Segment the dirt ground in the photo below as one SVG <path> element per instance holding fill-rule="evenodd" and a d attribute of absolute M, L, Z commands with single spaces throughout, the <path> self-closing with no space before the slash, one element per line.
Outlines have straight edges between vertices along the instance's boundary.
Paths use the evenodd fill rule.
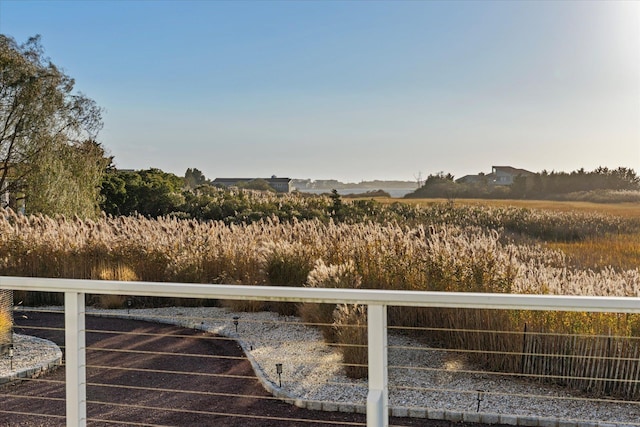
<path fill-rule="evenodd" d="M 298 427 L 366 425 L 366 417 L 361 414 L 338 413 L 301 409 L 275 399 L 265 391 L 254 374 L 250 364 L 235 341 L 215 337 L 200 331 L 140 321 L 87 316 L 87 407 L 88 425 L 99 427 L 124 425 L 254 427 L 294 426 Z M 60 368 L 42 378 L 0 388 L 0 426 L 63 426 L 65 409 L 64 369 Z M 43 328 L 63 328 L 64 315 L 51 313 L 30 313 L 25 319 L 17 315 L 15 332 L 49 339 L 64 346 L 64 331 Z M 460 427 L 479 427 L 479 424 L 418 419 L 390 418 L 390 426 Z M 189 355 L 229 356 L 238 358 L 200 357 Z M 23 415 L 24 413 L 38 413 L 46 416 Z M 126 353 L 128 349 L 148 353 Z M 241 378 L 221 377 L 216 375 L 240 376 Z M 135 335 L 142 333 L 160 336 Z M 123 333 L 109 333 L 104 331 L 117 331 Z M 135 370 L 124 370 L 119 368 L 135 368 Z"/>

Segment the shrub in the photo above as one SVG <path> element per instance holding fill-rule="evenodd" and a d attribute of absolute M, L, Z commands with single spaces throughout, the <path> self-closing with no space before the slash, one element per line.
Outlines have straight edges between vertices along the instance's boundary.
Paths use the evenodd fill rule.
<path fill-rule="evenodd" d="M 322 259 L 317 260 L 314 268 L 309 274 L 307 279 L 306 286 L 320 288 L 341 288 L 354 289 L 361 287 L 361 278 L 355 269 L 354 262 L 348 262 L 344 264 L 332 265 L 326 265 Z M 336 342 L 336 328 L 334 324 L 334 312 L 336 308 L 336 304 L 301 303 L 299 306 L 299 314 L 304 321 L 316 325 L 320 329 L 325 339 L 330 342 Z"/>
<path fill-rule="evenodd" d="M 339 304 L 333 312 L 334 321 L 333 325 L 336 341 L 339 345 L 339 349 L 343 356 L 344 369 L 347 376 L 353 378 L 363 378 L 367 377 L 368 346 L 366 306 L 360 305 L 351 305 Z"/>

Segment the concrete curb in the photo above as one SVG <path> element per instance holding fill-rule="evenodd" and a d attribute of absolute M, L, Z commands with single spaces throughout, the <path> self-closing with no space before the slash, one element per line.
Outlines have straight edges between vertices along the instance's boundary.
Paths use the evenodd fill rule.
<path fill-rule="evenodd" d="M 6 385 L 27 379 L 34 379 L 49 372 L 56 370 L 62 363 L 62 358 L 58 358 L 47 361 L 45 361 L 35 367 L 13 372 L 8 376 L 0 377 L 0 386 Z"/>

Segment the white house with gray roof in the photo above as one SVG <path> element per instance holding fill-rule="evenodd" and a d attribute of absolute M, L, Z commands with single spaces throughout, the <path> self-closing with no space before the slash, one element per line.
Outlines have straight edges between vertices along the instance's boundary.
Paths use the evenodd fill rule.
<path fill-rule="evenodd" d="M 278 192 L 284 193 L 288 193 L 292 191 L 292 178 L 280 178 L 273 176 L 270 178 L 262 178 L 265 181 L 273 188 Z M 248 183 L 260 178 L 216 178 L 213 182 L 214 185 L 221 185 L 227 187 L 231 187 L 236 186 L 241 183 Z"/>
<path fill-rule="evenodd" d="M 492 172 L 489 174 L 467 175 L 456 180 L 457 183 L 478 184 L 483 184 L 496 186 L 501 185 L 508 186 L 512 185 L 517 177 L 527 177 L 535 175 L 534 173 L 523 169 L 516 168 L 509 166 L 492 166 Z"/>

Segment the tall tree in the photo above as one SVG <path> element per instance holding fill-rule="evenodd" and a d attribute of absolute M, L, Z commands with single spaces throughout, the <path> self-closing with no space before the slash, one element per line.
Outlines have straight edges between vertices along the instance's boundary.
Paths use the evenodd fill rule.
<path fill-rule="evenodd" d="M 194 189 L 199 186 L 207 183 L 207 180 L 203 173 L 199 169 L 195 168 L 188 168 L 185 173 L 185 186 L 190 189 Z"/>
<path fill-rule="evenodd" d="M 96 142 L 88 140 L 80 143 L 67 143 L 59 141 L 47 144 L 38 156 L 38 160 L 24 180 L 29 189 L 26 203 L 30 212 L 38 212 L 48 215 L 60 214 L 69 216 L 76 215 L 85 218 L 96 217 L 100 211 L 99 204 L 101 197 L 101 188 L 104 172 L 111 162 L 110 158 L 106 157 L 102 146 Z"/>
<path fill-rule="evenodd" d="M 56 156 L 64 151 L 67 160 L 82 153 L 94 141 L 102 125 L 101 110 L 94 101 L 81 94 L 74 93 L 74 80 L 63 72 L 46 57 L 38 36 L 30 38 L 26 43 L 19 46 L 13 38 L 0 34 L 0 191 L 13 193 L 24 192 L 28 199 L 43 201 L 56 199 L 39 193 L 53 190 L 40 187 L 43 178 L 36 179 L 34 175 L 46 171 L 47 178 L 55 180 L 78 171 L 69 164 L 64 168 L 53 167 L 56 162 Z M 47 170 L 44 163 L 48 161 L 53 162 Z M 86 185 L 95 185 L 92 180 Z M 77 180 L 78 185 L 82 184 L 82 180 Z M 65 188 L 70 193 L 72 188 Z"/>

